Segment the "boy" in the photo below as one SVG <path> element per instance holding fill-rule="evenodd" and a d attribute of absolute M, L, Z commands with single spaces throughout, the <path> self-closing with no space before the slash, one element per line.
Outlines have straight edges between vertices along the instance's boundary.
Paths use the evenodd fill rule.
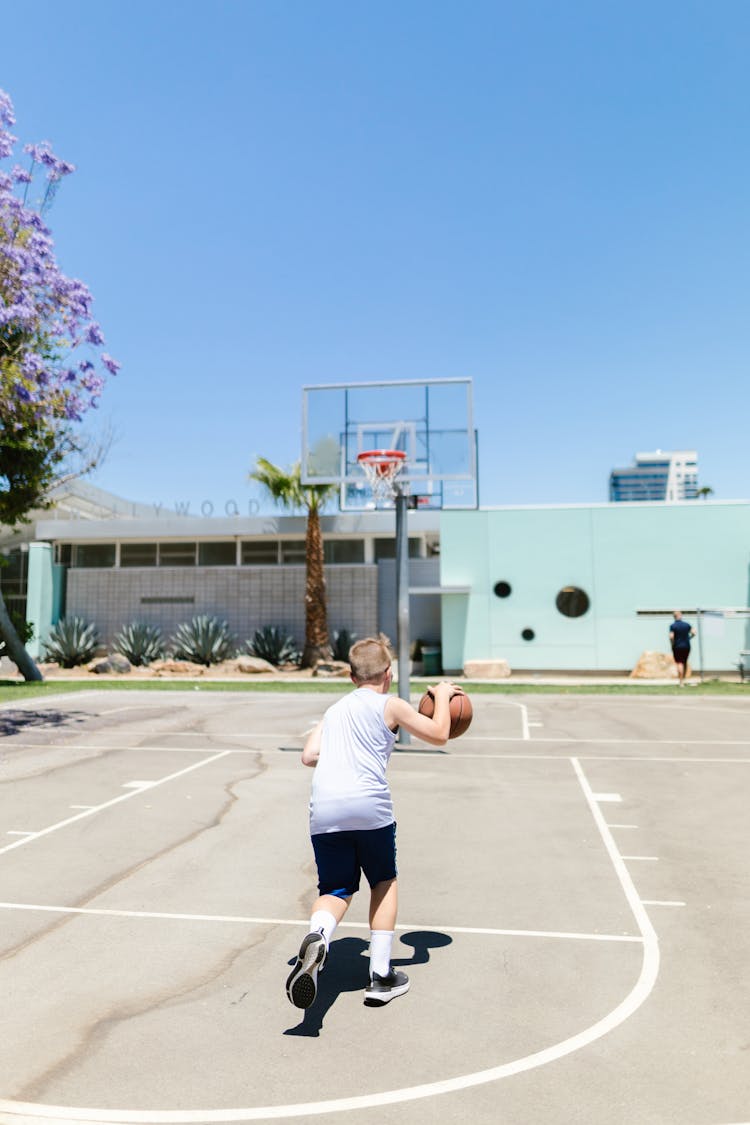
<path fill-rule="evenodd" d="M 385 772 L 399 726 L 434 746 L 446 743 L 450 728 L 449 699 L 459 688 L 445 681 L 433 688 L 435 703 L 433 718 L 426 718 L 398 696 L 389 694 L 392 681 L 391 659 L 387 646 L 377 638 L 367 638 L 352 645 L 349 655 L 354 691 L 330 707 L 305 741 L 301 762 L 315 768 L 310 805 L 310 829 L 318 873 L 319 896 L 313 905 L 308 933 L 301 944 L 297 961 L 286 983 L 287 996 L 296 1007 L 307 1008 L 313 1003 L 317 990 L 317 974 L 324 967 L 332 935 L 344 915 L 364 873 L 370 887 L 370 982 L 364 994 L 366 1004 L 382 1005 L 409 990 L 408 976 L 392 968 L 390 961 L 397 914 L 396 826 Z"/>

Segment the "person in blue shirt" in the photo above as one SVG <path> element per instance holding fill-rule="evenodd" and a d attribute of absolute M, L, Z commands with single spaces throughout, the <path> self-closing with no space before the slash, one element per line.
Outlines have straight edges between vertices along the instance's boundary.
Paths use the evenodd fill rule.
<path fill-rule="evenodd" d="M 675 662 L 677 666 L 679 686 L 684 686 L 685 679 L 691 645 L 691 639 L 695 634 L 693 628 L 683 619 L 681 611 L 674 611 L 674 619 L 670 627 L 670 642 Z"/>

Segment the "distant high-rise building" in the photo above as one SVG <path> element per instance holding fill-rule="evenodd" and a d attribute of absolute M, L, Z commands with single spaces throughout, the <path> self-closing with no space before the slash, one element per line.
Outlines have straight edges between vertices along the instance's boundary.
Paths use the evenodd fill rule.
<path fill-rule="evenodd" d="M 656 450 L 650 453 L 637 453 L 633 465 L 626 468 L 613 469 L 610 475 L 609 496 L 611 502 L 640 501 L 668 501 L 673 502 L 696 499 L 698 491 L 697 451 L 671 451 Z"/>

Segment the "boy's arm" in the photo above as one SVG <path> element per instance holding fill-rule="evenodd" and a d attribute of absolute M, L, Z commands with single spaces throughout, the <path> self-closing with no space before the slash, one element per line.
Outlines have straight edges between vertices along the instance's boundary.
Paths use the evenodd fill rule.
<path fill-rule="evenodd" d="M 435 700 L 433 716 L 429 718 L 419 713 L 411 704 L 397 696 L 389 696 L 384 715 L 387 724 L 392 727 L 398 726 L 403 727 L 416 737 L 433 745 L 443 745 L 447 742 L 450 731 L 450 699 L 453 694 L 462 690 L 455 685 L 446 681 L 442 681 L 431 689 Z"/>
<path fill-rule="evenodd" d="M 306 739 L 302 753 L 302 764 L 312 767 L 316 765 L 320 755 L 321 741 L 323 723 L 322 719 L 312 730 Z"/>

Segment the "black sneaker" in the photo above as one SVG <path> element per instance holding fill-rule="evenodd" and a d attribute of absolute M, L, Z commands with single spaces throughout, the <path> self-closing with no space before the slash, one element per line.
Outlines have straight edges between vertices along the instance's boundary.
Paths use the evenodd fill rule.
<path fill-rule="evenodd" d="M 391 967 L 388 974 L 383 976 L 373 972 L 370 983 L 364 994 L 365 1005 L 384 1005 L 394 998 L 406 993 L 409 989 L 409 978 L 405 973 L 395 970 Z"/>
<path fill-rule="evenodd" d="M 290 1002 L 298 1008 L 306 1009 L 314 1002 L 317 991 L 317 974 L 324 966 L 327 955 L 325 939 L 320 932 L 311 932 L 302 940 L 296 963 L 286 982 L 286 990 Z"/>

